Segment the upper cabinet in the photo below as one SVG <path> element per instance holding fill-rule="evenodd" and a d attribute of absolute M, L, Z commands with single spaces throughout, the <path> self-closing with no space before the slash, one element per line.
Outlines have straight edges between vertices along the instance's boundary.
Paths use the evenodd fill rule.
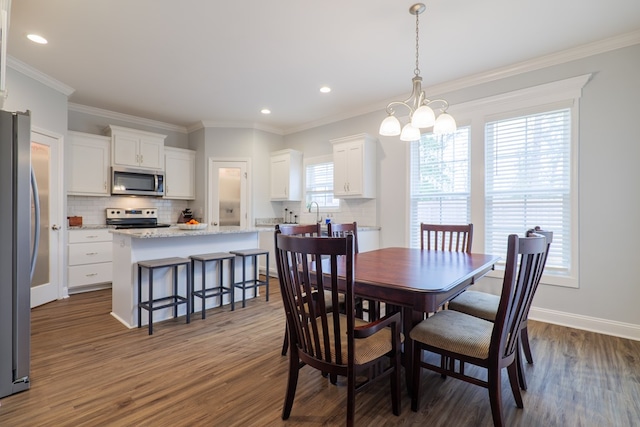
<path fill-rule="evenodd" d="M 111 138 L 103 136 L 88 134 L 72 131 L 68 131 L 68 143 L 65 152 L 65 170 L 67 174 L 67 195 L 94 196 L 110 196 L 109 185 L 109 167 Z"/>
<path fill-rule="evenodd" d="M 272 201 L 298 201 L 302 200 L 302 153 L 295 150 L 288 149 L 271 153 L 270 172 L 270 197 Z"/>
<path fill-rule="evenodd" d="M 165 159 L 165 190 L 164 199 L 182 199 L 191 200 L 195 199 L 195 151 L 170 147 L 164 147 Z"/>
<path fill-rule="evenodd" d="M 333 148 L 334 174 L 334 195 L 338 198 L 376 198 L 376 160 L 377 140 L 368 134 L 360 134 L 332 140 Z"/>
<path fill-rule="evenodd" d="M 110 125 L 109 128 L 112 144 L 112 166 L 131 167 L 142 169 L 163 170 L 164 166 L 164 142 L 166 135 L 158 134 Z"/>

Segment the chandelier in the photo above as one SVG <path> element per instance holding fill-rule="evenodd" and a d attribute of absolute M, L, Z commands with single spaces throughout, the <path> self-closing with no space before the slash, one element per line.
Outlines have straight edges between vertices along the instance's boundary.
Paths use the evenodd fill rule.
<path fill-rule="evenodd" d="M 400 139 L 404 141 L 414 141 L 420 139 L 420 128 L 426 128 L 433 127 L 433 133 L 437 135 L 456 132 L 457 126 L 454 118 L 446 112 L 449 105 L 444 99 L 429 100 L 422 89 L 422 79 L 419 66 L 419 16 L 426 8 L 424 4 L 418 3 L 410 7 L 409 12 L 416 17 L 416 47 L 414 76 L 412 80 L 413 88 L 410 97 L 403 101 L 391 101 L 386 108 L 387 116 L 380 125 L 379 133 L 383 136 L 395 136 L 400 135 Z M 395 115 L 394 106 L 405 106 L 409 111 L 410 121 L 401 128 L 401 123 Z M 437 119 L 435 110 L 439 112 Z"/>

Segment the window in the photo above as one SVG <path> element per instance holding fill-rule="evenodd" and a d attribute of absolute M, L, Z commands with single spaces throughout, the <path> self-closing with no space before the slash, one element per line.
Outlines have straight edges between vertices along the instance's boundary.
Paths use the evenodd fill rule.
<path fill-rule="evenodd" d="M 567 272 L 570 264 L 570 247 L 569 243 L 571 211 L 570 151 L 571 141 L 571 121 L 570 108 L 556 110 L 510 118 L 486 123 L 485 128 L 485 225 L 485 250 L 489 253 L 506 253 L 507 235 L 517 230 L 525 230 L 529 227 L 540 225 L 554 232 L 554 239 L 545 269 L 554 269 Z"/>
<path fill-rule="evenodd" d="M 411 235 L 410 247 L 420 247 L 419 228 L 421 222 L 437 224 L 468 224 L 470 220 L 469 146 L 470 138 L 469 127 L 459 128 L 455 135 L 448 135 L 437 137 L 432 134 L 423 134 L 420 140 L 411 143 L 410 213 Z"/>
<path fill-rule="evenodd" d="M 333 162 L 330 156 L 321 158 L 311 159 L 305 162 L 305 203 L 307 206 L 314 201 L 318 203 L 319 208 L 326 209 L 335 209 L 339 208 L 339 200 L 334 198 L 333 189 Z"/>
<path fill-rule="evenodd" d="M 591 75 L 584 75 L 452 106 L 449 110 L 460 124 L 456 135 L 439 139 L 430 134 L 423 134 L 420 140 L 411 144 L 410 154 L 409 241 L 411 247 L 419 247 L 419 222 L 474 224 L 473 251 L 497 254 L 505 254 L 508 233 L 523 235 L 526 229 L 538 225 L 553 232 L 554 236 L 542 283 L 578 287 L 577 214 L 578 205 L 577 188 L 578 101 Z M 493 275 L 502 275 L 498 267 Z"/>

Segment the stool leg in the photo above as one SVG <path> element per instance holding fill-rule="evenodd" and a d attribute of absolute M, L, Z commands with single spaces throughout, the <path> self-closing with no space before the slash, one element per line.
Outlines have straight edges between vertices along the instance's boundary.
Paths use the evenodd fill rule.
<path fill-rule="evenodd" d="M 193 280 L 191 272 L 189 265 L 185 265 L 187 283 L 186 284 L 186 323 L 189 324 L 190 322 L 190 318 L 192 309 L 191 304 L 191 296 L 193 288 Z"/>
<path fill-rule="evenodd" d="M 266 253 L 266 269 L 265 273 L 266 291 L 266 300 L 268 303 L 269 299 L 269 255 L 270 254 Z"/>
<path fill-rule="evenodd" d="M 148 329 L 148 334 L 152 336 L 153 322 L 153 276 L 154 268 L 148 269 L 149 278 L 148 282 L 149 286 L 148 295 L 149 293 L 149 309 L 148 322 L 149 320 Z"/>
<path fill-rule="evenodd" d="M 245 257 L 242 257 L 242 307 L 245 308 L 246 304 L 246 261 Z"/>
<path fill-rule="evenodd" d="M 142 296 L 142 284 L 141 279 L 142 271 L 142 267 L 138 266 L 138 281 L 137 285 L 138 295 L 137 301 L 138 300 L 137 314 L 138 318 L 138 328 L 141 328 L 141 316 L 142 308 L 141 310 Z"/>
<path fill-rule="evenodd" d="M 201 261 L 201 267 L 202 265 L 201 272 L 202 276 L 201 285 L 202 296 L 201 300 L 202 306 L 201 308 L 202 312 L 202 319 L 206 319 L 206 300 L 205 295 L 206 283 L 205 279 L 206 269 L 206 263 L 205 261 Z"/>
<path fill-rule="evenodd" d="M 235 289 L 234 285 L 235 281 L 235 257 L 229 259 L 231 272 L 230 273 L 230 288 L 231 290 L 230 295 L 230 299 L 231 311 L 234 311 L 235 307 L 234 308 L 235 302 Z"/>
<path fill-rule="evenodd" d="M 221 260 L 217 261 L 216 266 L 218 268 L 219 272 L 218 292 L 219 294 L 220 302 L 219 306 L 222 307 L 223 305 L 224 291 L 223 276 L 224 264 L 224 260 Z"/>
<path fill-rule="evenodd" d="M 178 266 L 174 266 L 173 269 L 173 296 L 174 294 L 176 301 L 174 302 L 177 302 L 178 289 Z M 178 304 L 174 304 L 174 318 L 178 318 Z"/>

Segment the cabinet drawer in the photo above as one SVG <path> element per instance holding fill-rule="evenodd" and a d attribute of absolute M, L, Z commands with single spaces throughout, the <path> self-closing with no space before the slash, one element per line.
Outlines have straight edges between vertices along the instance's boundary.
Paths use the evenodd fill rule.
<path fill-rule="evenodd" d="M 69 258 L 68 262 L 70 266 L 75 265 L 79 265 L 95 263 L 110 262 L 112 261 L 112 242 L 96 242 L 98 243 L 75 244 L 68 245 L 69 251 Z"/>
<path fill-rule="evenodd" d="M 85 285 L 107 282 L 112 282 L 112 262 L 106 262 L 104 263 L 92 264 L 86 265 L 72 266 L 68 268 L 68 284 L 69 288 Z"/>
<path fill-rule="evenodd" d="M 82 229 L 80 230 L 69 230 L 68 241 L 69 244 L 76 243 L 99 242 L 112 242 L 112 233 L 110 233 L 108 229 Z"/>

